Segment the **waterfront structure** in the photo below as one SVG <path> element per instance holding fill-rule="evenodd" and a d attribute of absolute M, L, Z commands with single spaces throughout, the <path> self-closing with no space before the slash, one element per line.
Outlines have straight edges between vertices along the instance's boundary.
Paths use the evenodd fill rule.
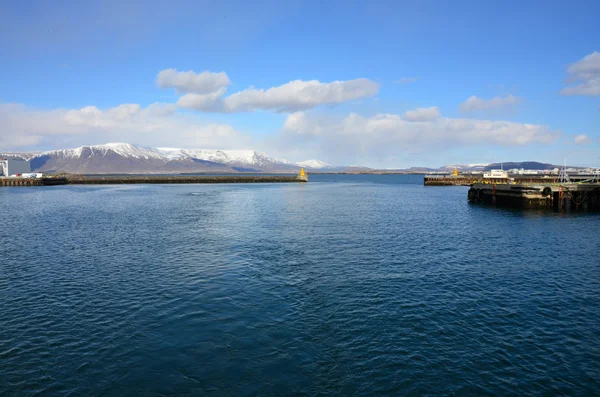
<path fill-rule="evenodd" d="M 509 177 L 507 172 L 503 170 L 492 170 L 488 173 L 484 173 L 482 178 L 491 179 L 506 179 Z"/>
<path fill-rule="evenodd" d="M 600 210 L 600 183 L 592 179 L 576 183 L 491 183 L 473 183 L 468 192 L 468 198 L 471 203 L 480 203 L 511 207 L 534 209 L 540 209 L 545 208 L 559 210 Z"/>
<path fill-rule="evenodd" d="M 50 186 L 72 184 L 85 185 L 108 184 L 191 184 L 238 183 L 303 183 L 308 182 L 308 176 L 303 168 L 298 175 L 254 175 L 250 174 L 228 175 L 220 175 L 210 176 L 206 175 L 198 176 L 186 176 L 176 175 L 170 176 L 150 175 L 128 176 L 84 176 L 78 175 L 44 176 L 37 173 L 21 174 L 22 177 L 0 178 L 0 186 Z"/>
<path fill-rule="evenodd" d="M 0 175 L 6 177 L 26 173 L 30 173 L 31 167 L 29 161 L 17 159 L 0 159 Z"/>
<path fill-rule="evenodd" d="M 8 178 L 0 177 L 0 187 L 6 187 L 29 186 L 41 186 L 53 183 L 46 183 L 46 181 L 51 181 L 54 179 L 36 178 L 26 178 L 18 177 Z M 64 182 L 59 184 L 65 184 Z"/>
<path fill-rule="evenodd" d="M 298 180 L 304 182 L 308 182 L 308 177 L 307 173 L 306 173 L 304 168 L 301 168 L 301 169 L 297 177 Z"/>

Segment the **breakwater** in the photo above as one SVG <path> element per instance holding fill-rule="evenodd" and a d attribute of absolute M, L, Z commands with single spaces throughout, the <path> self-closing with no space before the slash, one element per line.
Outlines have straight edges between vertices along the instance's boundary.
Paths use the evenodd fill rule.
<path fill-rule="evenodd" d="M 234 176 L 88 176 L 84 177 L 76 176 L 71 176 L 67 177 L 67 184 L 87 185 L 104 184 L 204 184 L 227 183 L 282 183 L 307 182 L 296 176 L 283 175 L 273 176 L 251 175 L 243 175 L 239 176 Z"/>
<path fill-rule="evenodd" d="M 54 177 L 42 178 L 37 179 L 31 178 L 4 178 L 0 179 L 0 186 L 39 186 L 62 185 L 96 185 L 119 184 L 207 184 L 230 183 L 289 183 L 308 182 L 308 178 L 306 174 L 300 174 L 296 176 L 290 175 L 234 175 L 212 176 L 156 176 L 152 175 L 132 176 L 88 176 L 70 175 L 58 178 Z"/>
<path fill-rule="evenodd" d="M 481 175 L 468 175 L 450 176 L 446 175 L 442 176 L 430 176 L 426 175 L 424 178 L 424 186 L 470 186 L 475 183 L 506 183 L 510 180 L 505 178 L 484 179 Z M 516 183 L 543 184 L 555 184 L 559 182 L 560 176 L 554 176 L 550 177 L 544 176 L 535 176 L 511 175 L 511 179 Z M 577 182 L 589 179 L 594 176 L 584 175 L 579 175 L 575 176 L 570 176 L 570 181 Z"/>
<path fill-rule="evenodd" d="M 534 209 L 575 210 L 600 210 L 600 183 L 594 183 L 534 184 L 519 183 L 493 184 L 474 183 L 468 191 L 468 198 L 471 203 L 479 203 L 517 208 Z"/>
<path fill-rule="evenodd" d="M 4 186 L 8 187 L 15 186 L 42 186 L 43 184 L 42 179 L 36 178 L 0 178 L 0 186 Z"/>
<path fill-rule="evenodd" d="M 469 186 L 474 183 L 482 177 L 476 177 L 478 178 L 467 176 L 463 177 L 445 176 L 424 176 L 424 185 L 427 186 Z"/>

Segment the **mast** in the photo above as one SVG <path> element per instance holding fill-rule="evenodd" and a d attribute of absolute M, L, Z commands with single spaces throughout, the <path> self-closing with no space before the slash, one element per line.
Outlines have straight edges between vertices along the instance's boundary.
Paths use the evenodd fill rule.
<path fill-rule="evenodd" d="M 560 174 L 559 182 L 562 183 L 570 183 L 570 181 L 569 177 L 567 173 L 566 161 L 566 157 L 565 156 L 563 168 Z"/>

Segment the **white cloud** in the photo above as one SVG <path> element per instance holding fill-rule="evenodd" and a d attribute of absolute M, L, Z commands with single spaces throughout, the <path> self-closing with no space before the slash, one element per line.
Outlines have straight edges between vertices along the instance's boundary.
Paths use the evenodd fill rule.
<path fill-rule="evenodd" d="M 418 81 L 419 77 L 403 77 L 400 79 L 395 81 L 395 83 L 400 84 L 410 84 L 414 83 Z"/>
<path fill-rule="evenodd" d="M 43 137 L 39 135 L 29 135 L 25 136 L 15 135 L 0 135 L 0 152 L 7 152 L 14 148 L 25 147 L 31 147 L 35 146 L 39 144 L 43 141 Z"/>
<path fill-rule="evenodd" d="M 320 105 L 331 104 L 339 104 L 343 102 L 375 96 L 379 90 L 379 84 L 368 79 L 360 78 L 355 80 L 341 81 L 336 81 L 328 83 L 322 83 L 316 80 L 305 81 L 297 80 L 275 87 L 264 89 L 250 88 L 225 97 L 225 86 L 209 92 L 191 92 L 181 97 L 178 102 L 178 106 L 205 112 L 249 112 L 257 110 L 263 110 L 281 112 L 292 112 L 311 109 Z"/>
<path fill-rule="evenodd" d="M 259 109 L 281 111 L 294 111 L 308 109 L 324 104 L 337 104 L 347 101 L 374 96 L 379 91 L 379 84 L 367 79 L 362 78 L 348 81 L 336 81 L 329 83 L 322 83 L 316 80 L 306 81 L 296 80 L 283 85 L 265 90 L 252 88 L 231 95 L 225 100 L 226 108 L 232 111 L 251 111 Z"/>
<path fill-rule="evenodd" d="M 600 95 L 600 52 L 594 51 L 593 53 L 589 54 L 579 61 L 572 64 L 568 67 L 567 72 L 570 76 L 568 80 L 569 83 L 575 83 L 575 85 L 563 88 L 560 94 L 567 95 L 581 95 L 596 96 Z"/>
<path fill-rule="evenodd" d="M 476 96 L 472 96 L 460 105 L 461 112 L 469 112 L 489 110 L 497 109 L 501 108 L 515 105 L 521 101 L 521 98 L 511 95 L 507 95 L 509 96 L 503 97 L 498 96 L 488 100 L 480 98 Z"/>
<path fill-rule="evenodd" d="M 208 71 L 204 71 L 200 73 L 196 73 L 192 71 L 185 72 L 174 69 L 167 69 L 159 72 L 155 83 L 162 88 L 175 88 L 180 93 L 194 93 L 202 95 L 222 91 L 224 94 L 226 87 L 230 84 L 230 80 L 226 73 L 222 72 L 216 73 Z"/>
<path fill-rule="evenodd" d="M 299 134 L 304 135 L 319 135 L 323 133 L 323 129 L 321 128 L 317 119 L 308 117 L 306 113 L 302 111 L 298 112 L 292 113 L 287 116 L 284 125 L 284 130 L 290 131 L 294 131 Z"/>
<path fill-rule="evenodd" d="M 588 144 L 590 143 L 590 139 L 588 135 L 582 134 L 574 136 L 574 140 L 575 144 L 580 145 Z"/>
<path fill-rule="evenodd" d="M 196 94 L 192 93 L 184 95 L 178 100 L 177 105 L 182 108 L 186 108 L 204 111 L 207 112 L 225 112 L 225 105 L 222 97 L 225 93 L 227 89 L 223 88 L 210 94 Z"/>
<path fill-rule="evenodd" d="M 506 121 L 493 121 L 457 118 L 459 119 L 439 117 L 420 122 L 407 121 L 403 116 L 391 114 L 381 114 L 371 117 L 366 117 L 353 113 L 342 119 L 312 119 L 307 113 L 296 113 L 288 116 L 283 129 L 289 136 L 298 135 L 312 135 L 314 139 L 331 138 L 340 145 L 352 141 L 369 150 L 375 147 L 383 148 L 387 146 L 389 150 L 401 150 L 402 145 L 410 145 L 422 147 L 430 147 L 438 145 L 472 145 L 481 144 L 488 145 L 517 146 L 537 143 L 546 144 L 553 142 L 560 133 L 541 125 L 525 124 Z"/>
<path fill-rule="evenodd" d="M 137 104 L 124 104 L 103 110 L 93 106 L 75 109 L 38 110 L 15 104 L 0 104 L 0 150 L 3 151 L 39 145 L 54 147 L 60 147 L 65 144 L 76 145 L 104 143 L 112 141 L 142 142 L 146 145 L 215 148 L 243 148 L 248 146 L 249 138 L 244 136 L 229 125 L 205 122 L 190 115 L 177 113 L 174 105 L 156 103 L 144 108 Z"/>
<path fill-rule="evenodd" d="M 174 69 L 167 69 L 159 72 L 156 81 L 158 86 L 164 88 L 175 88 L 177 92 L 184 95 L 180 97 L 177 103 L 179 107 L 197 110 L 204 112 L 222 112 L 226 113 L 241 112 L 251 112 L 257 110 L 288 112 L 311 109 L 320 105 L 335 104 L 353 100 L 371 97 L 377 94 L 379 90 L 379 84 L 368 79 L 362 78 L 352 80 L 323 83 L 317 80 L 297 80 L 278 86 L 267 89 L 257 89 L 253 87 L 232 94 L 226 97 L 227 88 L 230 84 L 229 78 L 225 72 L 216 73 L 208 71 L 198 73 L 191 71 L 184 72 Z"/>
<path fill-rule="evenodd" d="M 426 108 L 419 108 L 405 112 L 402 118 L 407 121 L 419 122 L 424 121 L 430 121 L 434 120 L 440 116 L 440 110 L 436 107 L 430 107 Z"/>
<path fill-rule="evenodd" d="M 471 153 L 526 153 L 534 148 L 539 151 L 545 148 L 551 148 L 551 143 L 556 142 L 561 133 L 542 125 L 527 124 L 504 121 L 481 120 L 466 118 L 448 118 L 440 116 L 432 120 L 415 122 L 405 120 L 403 115 L 382 113 L 371 116 L 352 113 L 342 117 L 329 116 L 319 111 L 291 113 L 285 122 L 280 139 L 274 147 L 282 156 L 292 159 L 318 158 L 332 164 L 359 164 L 376 167 L 390 167 L 440 164 L 450 160 L 442 160 L 455 153 L 469 152 L 468 147 L 473 148 Z"/>

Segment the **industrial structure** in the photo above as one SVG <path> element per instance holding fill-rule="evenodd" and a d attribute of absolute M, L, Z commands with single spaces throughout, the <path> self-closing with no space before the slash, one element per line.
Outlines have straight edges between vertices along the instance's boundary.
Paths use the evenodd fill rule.
<path fill-rule="evenodd" d="M 18 175 L 25 173 L 30 173 L 31 169 L 30 162 L 25 160 L 17 159 L 0 159 L 0 176 L 9 177 L 9 176 Z"/>

